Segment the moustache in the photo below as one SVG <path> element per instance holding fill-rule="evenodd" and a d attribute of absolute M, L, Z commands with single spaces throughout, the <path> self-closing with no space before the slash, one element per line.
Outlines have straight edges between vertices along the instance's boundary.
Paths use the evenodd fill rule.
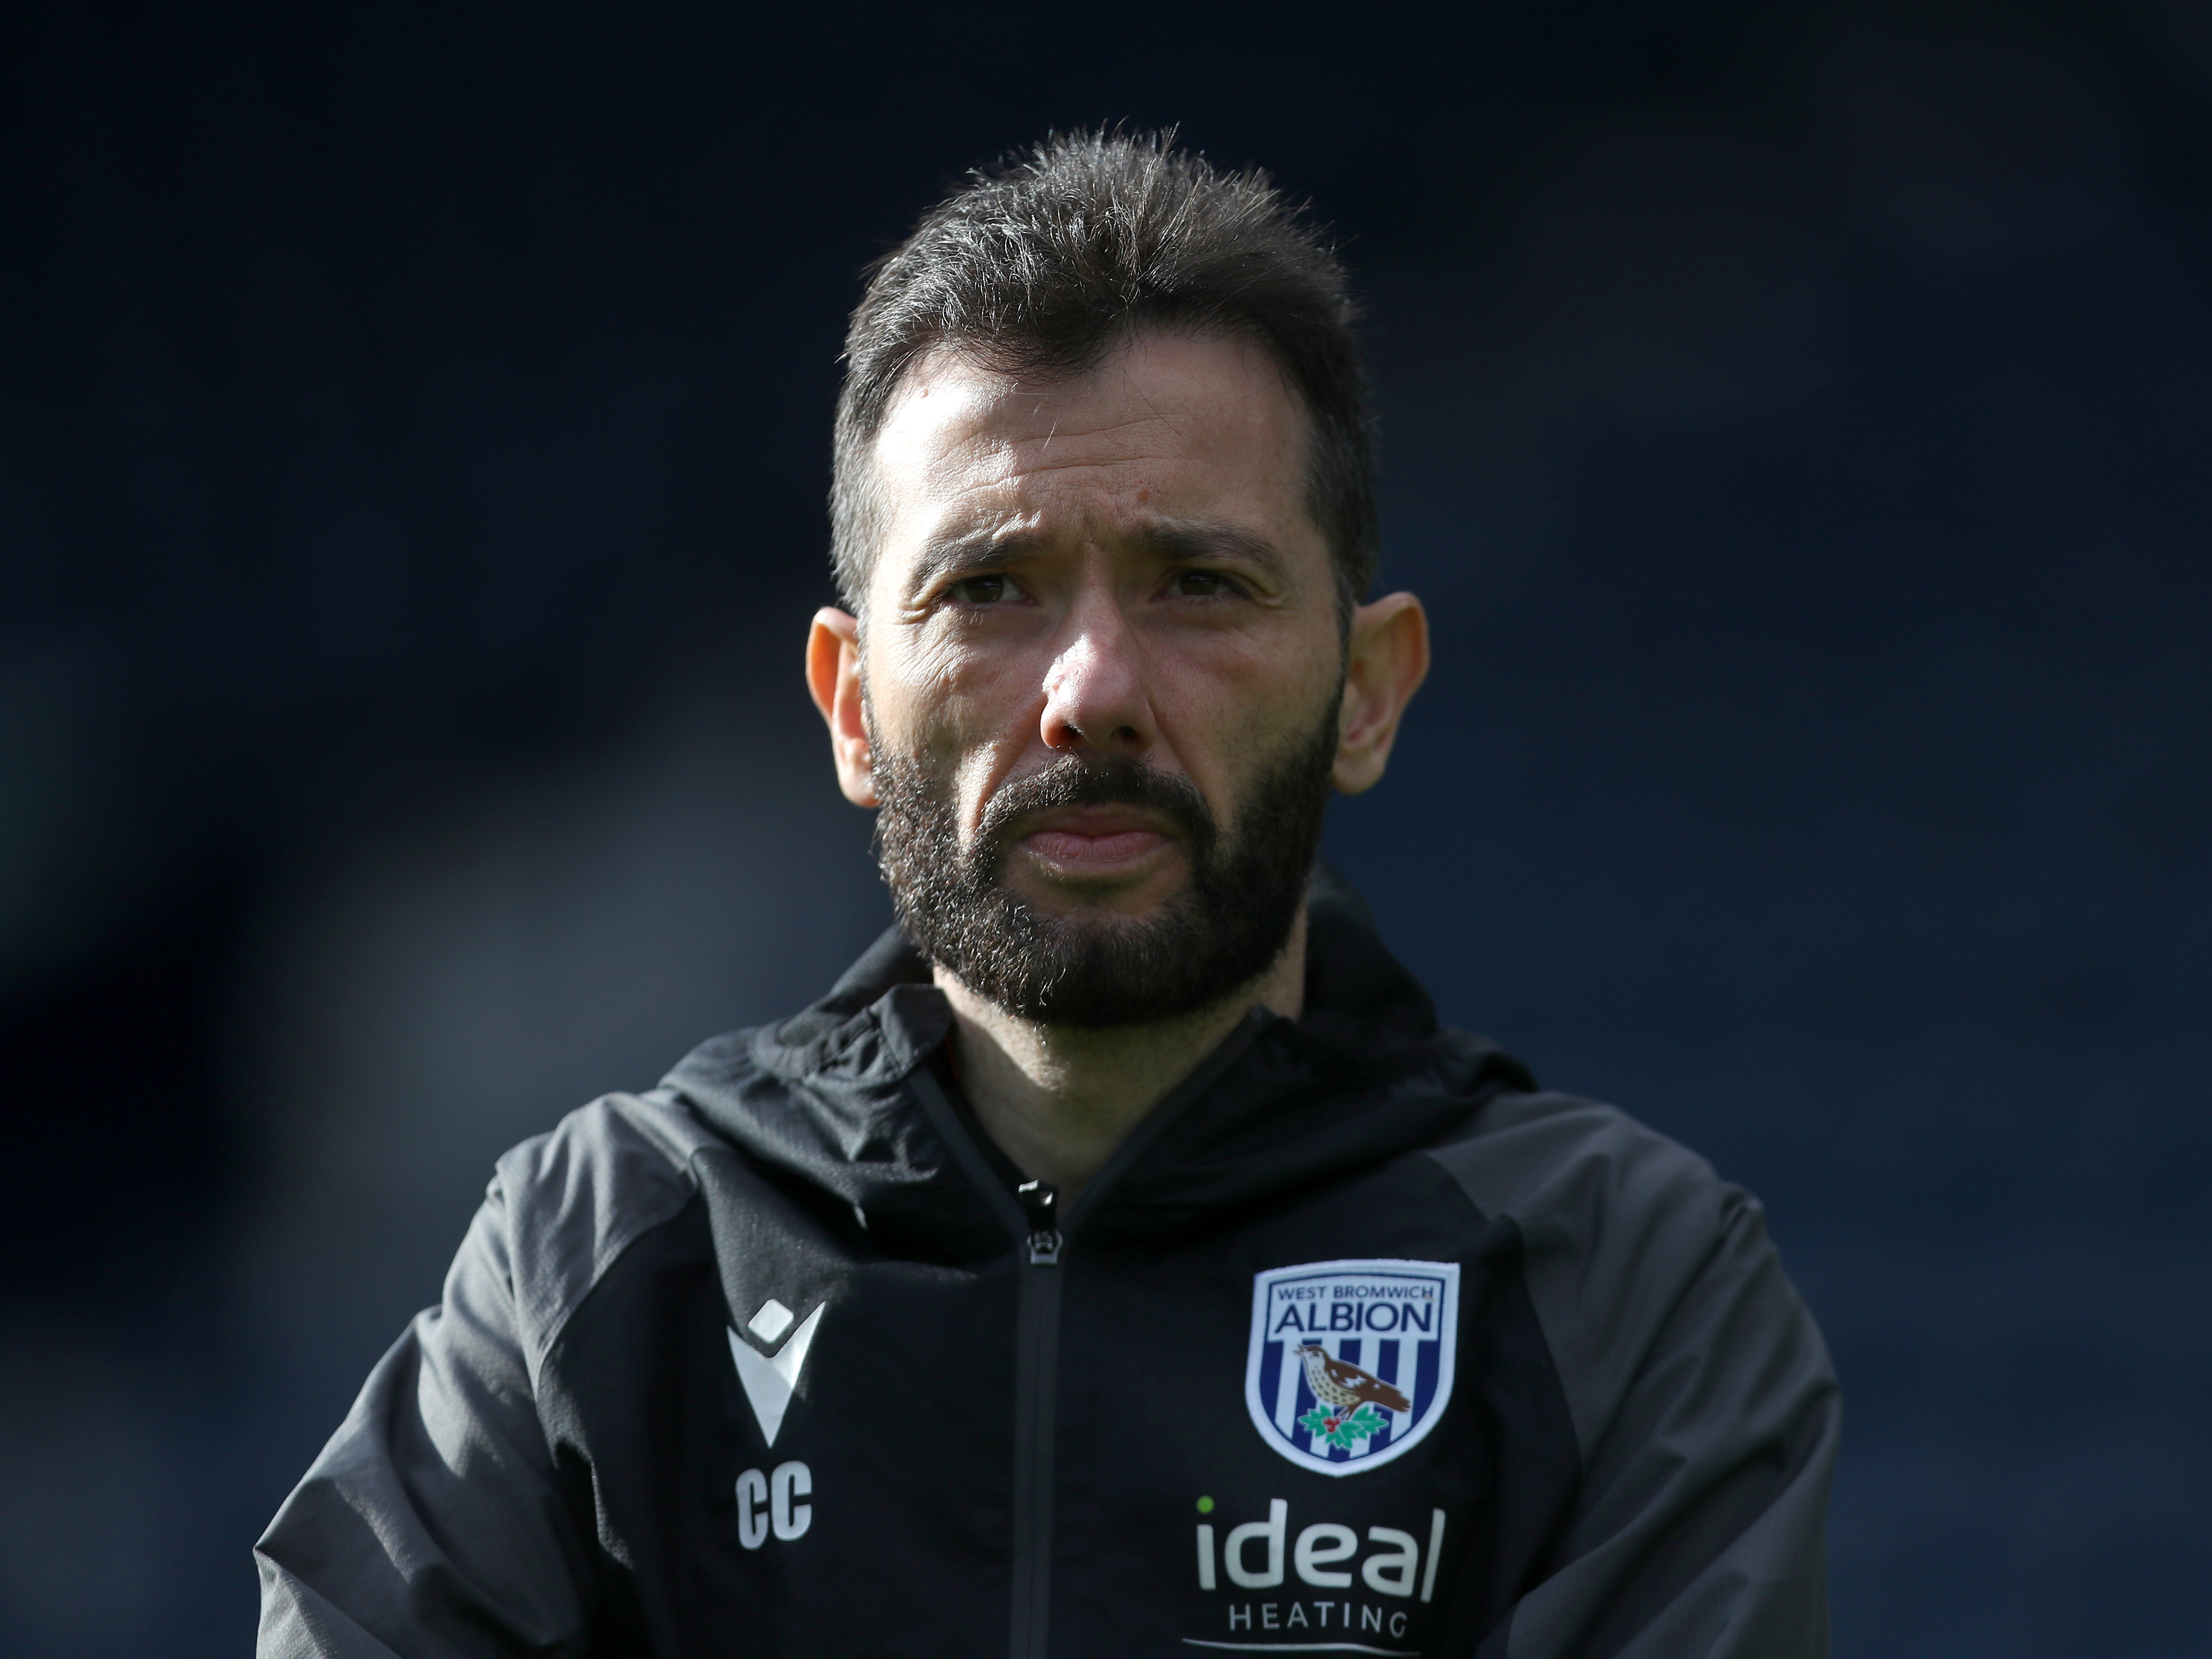
<path fill-rule="evenodd" d="M 1066 755 L 1040 770 L 1008 781 L 986 803 L 974 846 L 993 871 L 1000 863 L 1018 821 L 1040 812 L 1079 805 L 1127 805 L 1149 810 L 1167 819 L 1188 842 L 1192 855 L 1202 866 L 1217 838 L 1217 825 L 1203 799 L 1188 779 L 1169 774 L 1127 756 Z"/>

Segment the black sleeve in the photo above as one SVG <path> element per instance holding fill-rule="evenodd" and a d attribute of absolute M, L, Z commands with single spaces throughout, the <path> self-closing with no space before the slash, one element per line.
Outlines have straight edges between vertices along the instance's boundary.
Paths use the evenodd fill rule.
<path fill-rule="evenodd" d="M 263 1597 L 258 1652 L 264 1659 L 345 1655 L 348 1659 L 486 1659 L 527 1654 L 546 1659 L 586 1652 L 593 1603 L 589 1540 L 560 1492 L 520 1329 L 505 1188 L 495 1181 L 452 1267 L 440 1305 L 422 1314 L 374 1369 L 345 1421 L 283 1507 L 256 1548 Z"/>
<path fill-rule="evenodd" d="M 1530 1288 L 1576 1425 L 1583 1469 L 1572 1517 L 1550 1572 L 1525 1593 L 1483 1650 L 1484 1659 L 1816 1659 L 1828 1652 L 1824 1519 L 1840 1430 L 1839 1392 L 1821 1335 L 1784 1272 L 1756 1201 L 1679 1147 L 1607 1109 L 1553 1100 L 1510 1107 L 1521 1120 L 1439 1155 L 1480 1206 L 1514 1214 L 1522 1231 Z"/>

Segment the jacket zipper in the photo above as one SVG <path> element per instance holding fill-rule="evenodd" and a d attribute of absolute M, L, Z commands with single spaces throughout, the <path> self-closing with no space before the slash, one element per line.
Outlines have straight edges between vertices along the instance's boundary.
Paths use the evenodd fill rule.
<path fill-rule="evenodd" d="M 1065 1245 L 1056 1186 L 1033 1180 L 1017 1188 L 1018 1214 L 1006 1216 L 1017 1227 L 1018 1285 L 1016 1342 L 1015 1450 L 1012 1517 L 1011 1652 L 1013 1659 L 1047 1659 L 1052 1547 L 1054 1423 L 1063 1279 L 1059 1268 Z M 1156 1133 L 1241 1055 L 1268 1017 L 1255 1008 L 1213 1054 L 1178 1085 L 1087 1184 L 1076 1207 L 1077 1219 L 1139 1154 Z M 913 1086 L 970 1178 L 996 1208 L 1006 1205 L 1005 1188 L 975 1146 L 927 1067 L 913 1073 Z"/>
<path fill-rule="evenodd" d="M 1018 1310 L 1012 1574 L 1012 1659 L 1046 1659 L 1052 1551 L 1054 1409 L 1062 1276 L 1058 1270 L 1064 1240 L 1058 1224 L 1058 1192 L 1053 1184 L 1032 1180 L 1016 1190 L 1028 1228 Z"/>

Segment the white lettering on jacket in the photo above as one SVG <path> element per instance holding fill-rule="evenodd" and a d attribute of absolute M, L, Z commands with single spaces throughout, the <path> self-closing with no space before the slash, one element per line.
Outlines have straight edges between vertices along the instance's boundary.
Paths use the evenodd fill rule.
<path fill-rule="evenodd" d="M 747 1551 L 761 1549 L 771 1534 L 780 1541 L 793 1541 L 804 1535 L 811 1525 L 812 1504 L 798 1501 L 812 1496 L 811 1469 L 802 1462 L 785 1462 L 769 1474 L 750 1468 L 738 1476 L 736 1485 L 739 1543 Z"/>
<path fill-rule="evenodd" d="M 1351 1526 L 1325 1522 L 1305 1526 L 1291 1542 L 1287 1499 L 1270 1499 L 1267 1520 L 1244 1522 L 1230 1528 L 1218 1554 L 1230 1583 L 1241 1589 L 1273 1589 L 1285 1583 L 1285 1557 L 1299 1581 L 1319 1588 L 1347 1589 L 1354 1583 L 1353 1571 L 1335 1564 L 1352 1563 L 1361 1549 L 1358 1534 Z M 1432 1510 L 1425 1548 L 1413 1531 L 1370 1526 L 1365 1537 L 1372 1550 L 1357 1563 L 1358 1580 L 1374 1593 L 1397 1598 L 1418 1598 L 1425 1603 L 1433 1601 L 1447 1527 L 1444 1510 Z M 1199 1588 L 1205 1592 L 1217 1589 L 1215 1527 L 1210 1522 L 1197 1525 L 1195 1557 Z M 1324 1610 L 1336 1603 L 1316 1603 Z"/>

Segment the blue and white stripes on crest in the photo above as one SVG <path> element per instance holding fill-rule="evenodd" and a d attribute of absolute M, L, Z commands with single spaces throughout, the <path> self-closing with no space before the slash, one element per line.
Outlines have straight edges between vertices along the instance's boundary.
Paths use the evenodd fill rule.
<path fill-rule="evenodd" d="M 1385 1464 L 1418 1444 L 1442 1416 L 1452 1392 L 1460 1285 L 1460 1264 L 1392 1259 L 1346 1259 L 1267 1269 L 1255 1275 L 1246 1383 L 1247 1406 L 1255 1427 L 1273 1449 L 1296 1464 L 1337 1477 Z"/>

